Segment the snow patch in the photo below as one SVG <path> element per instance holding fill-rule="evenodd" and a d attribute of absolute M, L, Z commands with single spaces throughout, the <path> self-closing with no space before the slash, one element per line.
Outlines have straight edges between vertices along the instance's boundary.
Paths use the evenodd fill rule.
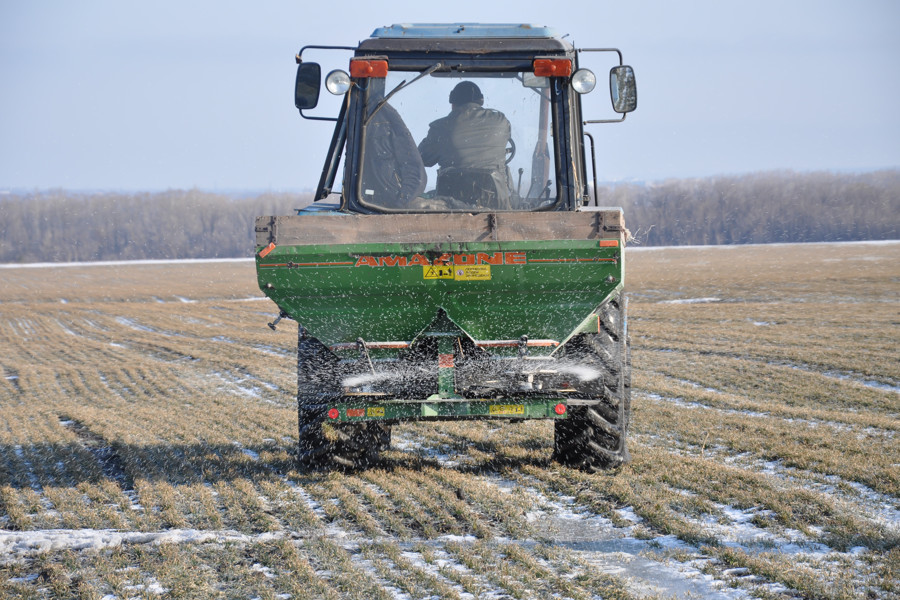
<path fill-rule="evenodd" d="M 797 242 L 753 244 L 709 245 L 660 246 L 642 246 L 630 245 L 626 247 L 626 252 L 646 252 L 661 251 L 684 250 L 697 250 L 712 249 L 725 250 L 747 248 L 758 248 L 787 247 L 800 245 L 809 247 L 818 246 L 887 246 L 900 244 L 900 240 L 864 240 L 862 241 L 797 243 Z"/>
<path fill-rule="evenodd" d="M 697 298 L 675 299 L 671 300 L 659 301 L 658 304 L 688 304 L 711 303 L 721 302 L 723 300 L 721 298 L 713 297 L 705 297 L 701 298 Z"/>
<path fill-rule="evenodd" d="M 259 563 L 255 563 L 249 568 L 253 572 L 257 572 L 263 574 L 267 578 L 271 579 L 276 577 L 276 576 L 272 569 Z"/>
<path fill-rule="evenodd" d="M 0 530 L 0 564 L 12 562 L 48 552 L 66 550 L 98 550 L 128 544 L 199 543 L 210 542 L 236 542 L 253 543 L 278 539 L 284 536 L 283 532 L 270 532 L 254 535 L 249 535 L 231 530 L 211 530 L 179 529 L 151 532 L 127 532 L 115 530 L 77 529 L 73 530 L 53 529 L 54 530 L 14 531 Z"/>
<path fill-rule="evenodd" d="M 137 322 L 132 319 L 120 316 L 115 319 L 120 324 L 130 328 L 138 331 L 142 331 L 152 333 L 160 333 L 150 327 L 138 324 Z"/>
<path fill-rule="evenodd" d="M 252 450 L 245 448 L 240 442 L 234 441 L 231 443 L 245 455 L 249 457 L 254 461 L 259 461 L 259 454 Z"/>
<path fill-rule="evenodd" d="M 811 366 L 793 363 L 785 361 L 772 361 L 767 364 L 773 366 L 782 367 L 786 367 L 808 373 L 820 375 L 842 381 L 849 381 L 869 388 L 892 392 L 896 393 L 900 393 L 900 385 L 896 382 L 886 383 L 886 382 L 868 379 L 862 374 L 850 372 L 843 372 L 834 370 L 820 371 Z"/>
<path fill-rule="evenodd" d="M 124 261 L 100 261 L 66 262 L 54 263 L 50 262 L 34 263 L 0 263 L 0 269 L 35 268 L 60 268 L 106 266 L 166 265 L 191 264 L 220 263 L 253 263 L 256 258 L 219 258 L 217 259 L 155 259 Z"/>

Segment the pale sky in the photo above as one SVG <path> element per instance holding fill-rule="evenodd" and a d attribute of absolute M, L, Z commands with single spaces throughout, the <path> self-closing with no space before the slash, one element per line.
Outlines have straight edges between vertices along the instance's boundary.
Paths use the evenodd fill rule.
<path fill-rule="evenodd" d="M 825 1 L 757 0 L 753 2 L 636 0 L 614 3 L 595 0 L 409 2 L 186 1 L 0 1 L 0 189 L 46 189 L 151 191 L 193 187 L 214 191 L 247 190 L 308 190 L 316 185 L 331 134 L 331 124 L 302 120 L 293 105 L 294 55 L 305 44 L 354 45 L 381 25 L 414 22 L 510 22 L 549 25 L 580 47 L 619 47 L 636 72 L 639 108 L 621 124 L 592 126 L 598 149 L 598 175 L 602 181 L 653 180 L 744 173 L 776 169 L 858 171 L 900 167 L 900 2 L 891 0 Z M 608 118 L 606 89 L 601 84 L 585 103 L 587 118 Z"/>

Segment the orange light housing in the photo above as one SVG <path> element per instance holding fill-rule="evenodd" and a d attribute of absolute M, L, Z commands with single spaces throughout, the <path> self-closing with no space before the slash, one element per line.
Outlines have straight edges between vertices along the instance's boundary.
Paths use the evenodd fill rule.
<path fill-rule="evenodd" d="M 270 242 L 264 249 L 260 251 L 258 255 L 260 258 L 264 258 L 275 249 L 276 246 L 274 242 Z"/>
<path fill-rule="evenodd" d="M 331 408 L 328 412 L 327 414 L 329 418 L 333 420 L 338 418 L 340 413 L 339 413 L 338 409 L 334 408 Z"/>
<path fill-rule="evenodd" d="M 383 78 L 387 76 L 388 72 L 388 62 L 385 60 L 375 60 L 351 59 L 350 64 L 350 74 L 352 78 L 368 78 L 372 77 L 379 78 Z"/>
<path fill-rule="evenodd" d="M 562 415 L 566 413 L 567 408 L 565 404 L 560 403 L 556 405 L 555 404 L 554 410 L 558 415 Z"/>
<path fill-rule="evenodd" d="M 540 77 L 569 77 L 572 73 L 572 61 L 568 59 L 535 59 L 533 62 L 534 75 Z"/>

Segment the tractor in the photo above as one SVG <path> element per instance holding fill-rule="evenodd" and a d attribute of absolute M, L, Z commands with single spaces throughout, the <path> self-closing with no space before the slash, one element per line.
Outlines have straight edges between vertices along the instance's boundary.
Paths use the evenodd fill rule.
<path fill-rule="evenodd" d="M 297 322 L 297 402 L 300 463 L 307 468 L 366 468 L 390 445 L 392 426 L 408 421 L 509 420 L 550 419 L 554 425 L 553 461 L 591 472 L 621 465 L 629 460 L 626 442 L 630 418 L 630 358 L 626 314 L 624 250 L 628 236 L 622 208 L 599 206 L 594 142 L 585 125 L 621 121 L 636 108 L 635 75 L 616 48 L 578 49 L 552 29 L 535 24 L 403 24 L 378 28 L 357 46 L 306 46 L 296 55 L 295 106 L 306 120 L 332 122 L 334 128 L 312 204 L 292 215 L 256 217 L 256 269 L 260 288 L 280 309 L 270 328 L 286 317 Z M 595 90 L 597 75 L 579 64 L 588 56 L 609 59 L 610 119 L 585 120 L 581 97 Z M 348 62 L 324 75 L 324 85 L 338 114 L 321 114 L 322 65 L 306 55 L 344 53 Z"/>

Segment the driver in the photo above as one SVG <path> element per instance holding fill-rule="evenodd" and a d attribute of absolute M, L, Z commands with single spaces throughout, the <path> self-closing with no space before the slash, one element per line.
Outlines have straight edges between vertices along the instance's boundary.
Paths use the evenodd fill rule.
<path fill-rule="evenodd" d="M 478 86 L 470 81 L 463 81 L 455 86 L 449 96 L 451 111 L 448 115 L 431 123 L 427 135 L 418 146 L 424 165 L 429 168 L 437 163 L 442 170 L 449 168 L 488 170 L 497 185 L 498 201 L 501 205 L 509 201 L 509 193 L 506 160 L 506 147 L 512 133 L 508 119 L 499 111 L 483 108 L 484 98 Z"/>

